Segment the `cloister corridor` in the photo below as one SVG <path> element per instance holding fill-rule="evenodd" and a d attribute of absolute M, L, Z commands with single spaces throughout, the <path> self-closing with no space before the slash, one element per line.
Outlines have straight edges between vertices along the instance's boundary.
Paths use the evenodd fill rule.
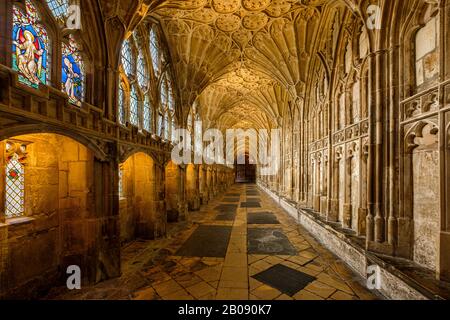
<path fill-rule="evenodd" d="M 296 225 L 292 218 L 267 195 L 253 184 L 239 184 L 231 187 L 221 196 L 190 216 L 189 221 L 177 223 L 169 226 L 167 237 L 156 241 L 135 241 L 127 244 L 122 253 L 122 275 L 118 278 L 85 288 L 79 291 L 67 293 L 67 287 L 55 288 L 46 299 L 80 299 L 84 300 L 95 299 L 178 300 L 304 300 L 334 300 L 381 299 L 379 295 L 366 289 L 363 279 L 351 271 L 343 262 L 317 242 L 306 230 Z"/>

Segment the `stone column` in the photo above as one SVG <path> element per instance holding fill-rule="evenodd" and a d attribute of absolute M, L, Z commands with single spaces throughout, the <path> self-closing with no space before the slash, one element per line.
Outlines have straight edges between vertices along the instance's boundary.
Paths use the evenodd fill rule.
<path fill-rule="evenodd" d="M 354 157 L 355 148 L 355 144 L 353 143 L 348 145 L 346 161 L 345 165 L 346 169 L 345 182 L 345 191 L 344 212 L 343 227 L 350 229 L 352 228 L 352 213 L 353 207 L 351 202 L 352 186 L 352 161 Z"/>
<path fill-rule="evenodd" d="M 94 177 L 94 191 L 93 198 L 95 202 L 94 210 L 90 210 L 86 219 L 86 238 L 84 242 L 86 246 L 86 257 L 85 255 L 86 267 L 81 269 L 87 269 L 87 276 L 90 283 L 96 283 L 108 279 L 119 276 L 121 272 L 120 265 L 119 203 L 118 184 L 118 169 L 119 165 L 117 160 L 113 159 L 109 161 L 102 161 L 95 159 L 93 175 Z M 72 257 L 66 256 L 66 264 L 74 260 L 78 260 L 76 256 Z"/>
<path fill-rule="evenodd" d="M 333 188 L 331 192 L 331 209 L 328 214 L 327 220 L 331 222 L 337 222 L 339 218 L 339 197 L 340 175 L 340 164 L 343 155 L 343 151 L 342 147 L 336 147 L 334 153 L 334 157 L 332 173 L 333 172 L 332 180 L 332 184 Z"/>
<path fill-rule="evenodd" d="M 314 173 L 314 182 L 313 189 L 314 187 L 313 202 L 313 209 L 317 212 L 321 211 L 320 210 L 320 201 L 321 197 L 320 192 L 320 168 L 322 164 L 322 156 L 321 152 L 319 152 L 314 155 L 313 163 Z"/>

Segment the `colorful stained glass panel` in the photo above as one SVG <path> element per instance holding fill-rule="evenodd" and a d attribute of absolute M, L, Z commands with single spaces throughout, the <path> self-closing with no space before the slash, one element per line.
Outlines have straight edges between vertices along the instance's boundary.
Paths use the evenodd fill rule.
<path fill-rule="evenodd" d="M 62 45 L 62 89 L 69 97 L 69 101 L 77 106 L 81 106 L 82 102 L 84 99 L 84 64 L 79 51 L 78 46 L 74 39 L 70 36 L 68 44 L 64 43 Z"/>
<path fill-rule="evenodd" d="M 36 22 L 39 17 L 36 9 L 30 1 L 26 1 L 26 10 L 25 14 L 19 7 L 13 6 L 12 51 L 12 66 L 19 74 L 19 80 L 23 83 L 35 88 L 39 88 L 39 83 L 47 84 L 49 77 L 50 58 L 49 51 L 49 37 L 44 27 Z"/>

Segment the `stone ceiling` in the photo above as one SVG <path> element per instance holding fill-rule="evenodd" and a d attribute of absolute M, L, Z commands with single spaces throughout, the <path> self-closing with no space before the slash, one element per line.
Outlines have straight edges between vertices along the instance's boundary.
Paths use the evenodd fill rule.
<path fill-rule="evenodd" d="M 229 127 L 278 127 L 283 112 L 289 101 L 294 101 L 303 89 L 307 74 L 307 64 L 311 55 L 313 38 L 320 16 L 320 7 L 328 0 L 168 0 L 162 2 L 152 14 L 161 24 L 167 38 L 180 91 L 181 102 L 185 106 L 190 106 L 197 100 L 206 126 Z"/>

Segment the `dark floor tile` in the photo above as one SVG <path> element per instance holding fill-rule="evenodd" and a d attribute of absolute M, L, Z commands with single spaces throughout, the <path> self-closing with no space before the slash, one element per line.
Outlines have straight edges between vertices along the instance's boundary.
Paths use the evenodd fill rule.
<path fill-rule="evenodd" d="M 190 237 L 176 253 L 177 256 L 196 257 L 214 257 L 221 258 L 225 257 L 231 233 L 232 227 L 222 226 L 214 226 L 200 225 Z"/>
<path fill-rule="evenodd" d="M 312 282 L 316 280 L 316 278 L 304 273 L 280 264 L 278 264 L 260 273 L 253 276 L 253 278 L 278 290 L 286 295 L 293 296 L 297 293 L 302 290 Z"/>
<path fill-rule="evenodd" d="M 275 228 L 248 228 L 248 254 L 278 255 L 297 255 L 297 250 L 295 249 L 281 229 Z"/>
<path fill-rule="evenodd" d="M 241 204 L 241 208 L 261 208 L 261 206 L 260 202 L 242 202 Z"/>
<path fill-rule="evenodd" d="M 280 223 L 275 215 L 271 212 L 258 212 L 256 213 L 248 213 L 248 224 L 280 224 Z"/>

